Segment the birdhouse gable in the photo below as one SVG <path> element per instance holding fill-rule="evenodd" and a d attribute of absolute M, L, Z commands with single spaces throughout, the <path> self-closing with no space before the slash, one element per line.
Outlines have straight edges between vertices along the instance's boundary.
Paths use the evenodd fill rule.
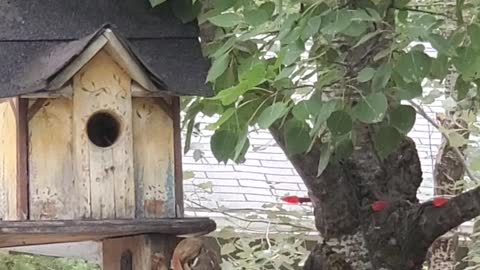
<path fill-rule="evenodd" d="M 119 37 L 107 26 L 105 26 L 95 34 L 85 38 L 88 42 L 83 41 L 84 46 L 78 46 L 76 42 L 70 45 L 72 49 L 59 48 L 51 54 L 53 57 L 58 54 L 68 51 L 73 54 L 75 46 L 77 51 L 73 57 L 63 66 L 56 71 L 46 82 L 44 90 L 23 95 L 22 97 L 29 98 L 72 96 L 73 93 L 69 83 L 77 73 L 97 55 L 101 52 L 109 57 L 131 78 L 134 85 L 134 92 L 133 96 L 166 96 L 166 86 L 158 78 L 154 81 L 150 78 L 154 76 L 148 70 L 138 59 L 128 45 L 126 41 Z"/>

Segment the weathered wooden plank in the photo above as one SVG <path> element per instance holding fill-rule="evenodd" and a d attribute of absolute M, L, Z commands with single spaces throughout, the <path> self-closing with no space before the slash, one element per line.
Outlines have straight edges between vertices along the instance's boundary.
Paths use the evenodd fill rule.
<path fill-rule="evenodd" d="M 66 98 L 46 100 L 29 121 L 29 163 L 30 171 L 29 175 L 30 185 L 30 218 L 36 220 L 65 219 L 76 218 L 75 214 L 73 210 L 77 201 L 77 191 L 74 184 L 73 164 L 71 147 L 72 143 L 72 101 Z M 30 100 L 30 104 L 38 104 L 36 100 Z M 35 108 L 33 105 L 29 108 Z"/>
<path fill-rule="evenodd" d="M 28 170 L 28 106 L 28 100 L 22 99 L 16 96 L 15 101 L 15 109 L 17 133 L 17 184 L 16 188 L 17 218 L 20 220 L 25 220 L 29 218 L 29 198 L 28 189 L 29 185 Z"/>
<path fill-rule="evenodd" d="M 102 269 L 107 270 L 137 269 L 144 270 L 166 270 L 170 269 L 170 263 L 172 254 L 178 240 L 174 236 L 166 235 L 157 235 L 142 235 L 130 237 L 107 239 L 102 242 L 103 254 L 103 265 Z"/>
<path fill-rule="evenodd" d="M 17 125 L 14 99 L 9 99 L 8 102 L 4 102 L 0 103 L 0 219 L 9 220 L 14 220 L 18 219 L 17 210 L 17 162 Z"/>
<path fill-rule="evenodd" d="M 95 240 L 99 240 L 113 237 L 128 236 L 143 234 L 186 235 L 202 235 L 210 233 L 216 229 L 216 225 L 213 220 L 206 218 L 185 218 L 181 219 L 152 219 L 130 220 L 65 221 L 0 221 L 0 247 L 6 247 L 45 244 Z"/>
<path fill-rule="evenodd" d="M 102 270 L 123 270 L 144 269 L 148 270 L 152 269 L 151 262 L 151 251 L 146 236 L 135 236 L 131 237 L 117 238 L 111 239 L 107 239 L 102 242 L 103 258 Z"/>
<path fill-rule="evenodd" d="M 172 119 L 168 115 L 158 104 L 154 98 L 134 98 L 133 103 L 133 128 L 135 177 L 137 186 L 137 217 L 175 217 L 175 194 L 174 171 L 173 136 L 174 135 Z"/>
<path fill-rule="evenodd" d="M 104 51 L 100 51 L 74 78 L 74 113 L 75 125 L 74 138 L 75 164 L 78 165 L 75 176 L 78 182 L 84 185 L 84 194 L 89 194 L 82 203 L 84 208 L 88 205 L 90 209 L 90 217 L 95 218 L 127 218 L 134 217 L 135 211 L 135 202 L 133 172 L 133 158 L 131 100 L 131 79 Z M 99 119 L 92 116 L 99 113 L 103 113 Z M 113 125 L 106 129 L 106 125 Z M 110 137 L 115 132 L 116 136 Z M 93 121 L 98 121 L 96 125 Z"/>
<path fill-rule="evenodd" d="M 175 172 L 174 170 L 175 180 L 175 200 L 176 206 L 175 208 L 177 217 L 184 217 L 184 204 L 183 179 L 182 156 L 181 127 L 181 123 L 180 114 L 181 110 L 180 103 L 180 98 L 176 97 L 172 97 L 172 114 L 173 118 L 174 140 L 174 164 Z"/>

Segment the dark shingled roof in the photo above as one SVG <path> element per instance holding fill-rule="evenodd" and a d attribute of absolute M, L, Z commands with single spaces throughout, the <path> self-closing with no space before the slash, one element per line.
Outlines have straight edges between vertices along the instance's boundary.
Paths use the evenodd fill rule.
<path fill-rule="evenodd" d="M 85 49 L 105 28 L 110 27 L 150 74 L 151 79 L 170 94 L 177 95 L 211 96 L 213 92 L 209 86 L 204 83 L 208 70 L 208 63 L 202 55 L 198 37 L 198 28 L 195 23 L 183 24 L 176 18 L 167 4 L 155 9 L 150 8 L 148 0 L 84 0 L 80 1 L 50 0 L 34 1 L 10 0 L 0 2 L 0 98 L 35 92 L 44 89 L 52 77 Z"/>

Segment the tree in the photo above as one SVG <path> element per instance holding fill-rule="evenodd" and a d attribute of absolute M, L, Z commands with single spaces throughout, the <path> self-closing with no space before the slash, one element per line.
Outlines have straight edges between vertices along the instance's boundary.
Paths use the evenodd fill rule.
<path fill-rule="evenodd" d="M 340 1 L 290 0 L 215 0 L 207 1 L 178 0 L 169 2 L 176 14 L 187 23 L 197 17 L 202 29 L 204 51 L 212 63 L 207 79 L 215 89 L 216 96 L 211 98 L 195 98 L 186 103 L 187 152 L 197 113 L 219 116 L 211 142 L 212 151 L 219 162 L 242 162 L 249 147 L 248 133 L 257 128 L 269 129 L 308 187 L 314 210 L 316 226 L 322 237 L 306 262 L 305 269 L 354 269 L 359 270 L 382 269 L 394 270 L 421 269 L 430 246 L 438 237 L 480 214 L 480 188 L 475 187 L 448 200 L 441 198 L 421 204 L 415 195 L 422 180 L 421 166 L 414 142 L 406 136 L 414 124 L 417 112 L 436 125 L 423 111 L 417 100 L 427 103 L 442 94 L 437 91 L 423 94 L 422 81 L 443 82 L 452 69 L 458 76 L 453 91 L 449 95 L 449 107 L 460 113 L 446 116 L 463 122 L 471 135 L 478 133 L 475 122 L 480 72 L 480 26 L 477 22 L 477 1 L 458 0 L 453 3 L 441 1 L 377 0 Z M 439 126 L 456 158 L 466 169 L 466 173 L 471 180 L 476 180 L 475 172 L 466 165 L 479 163 L 474 154 L 467 160 L 460 149 L 468 142 L 457 129 L 451 130 Z M 430 42 L 438 52 L 436 59 L 427 55 L 422 45 L 410 46 L 415 41 Z M 476 146 L 469 146 L 470 152 L 475 153 Z M 155 5 L 164 1 L 151 0 Z"/>

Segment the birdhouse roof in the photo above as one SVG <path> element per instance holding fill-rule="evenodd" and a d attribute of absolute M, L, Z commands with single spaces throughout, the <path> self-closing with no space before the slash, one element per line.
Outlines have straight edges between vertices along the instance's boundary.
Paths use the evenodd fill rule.
<path fill-rule="evenodd" d="M 0 98 L 32 93 L 44 90 L 53 90 L 52 81 L 81 56 L 91 50 L 92 45 L 104 36 L 105 32 L 113 33 L 116 41 L 140 69 L 145 77 L 154 84 L 156 89 L 170 95 L 187 96 L 212 96 L 212 90 L 205 82 L 209 64 L 202 55 L 198 37 L 198 27 L 195 22 L 184 24 L 174 16 L 168 2 L 152 10 L 147 0 L 105 0 L 101 1 L 95 0 L 70 1 L 58 0 L 26 1 L 22 0 L 0 1 Z"/>

